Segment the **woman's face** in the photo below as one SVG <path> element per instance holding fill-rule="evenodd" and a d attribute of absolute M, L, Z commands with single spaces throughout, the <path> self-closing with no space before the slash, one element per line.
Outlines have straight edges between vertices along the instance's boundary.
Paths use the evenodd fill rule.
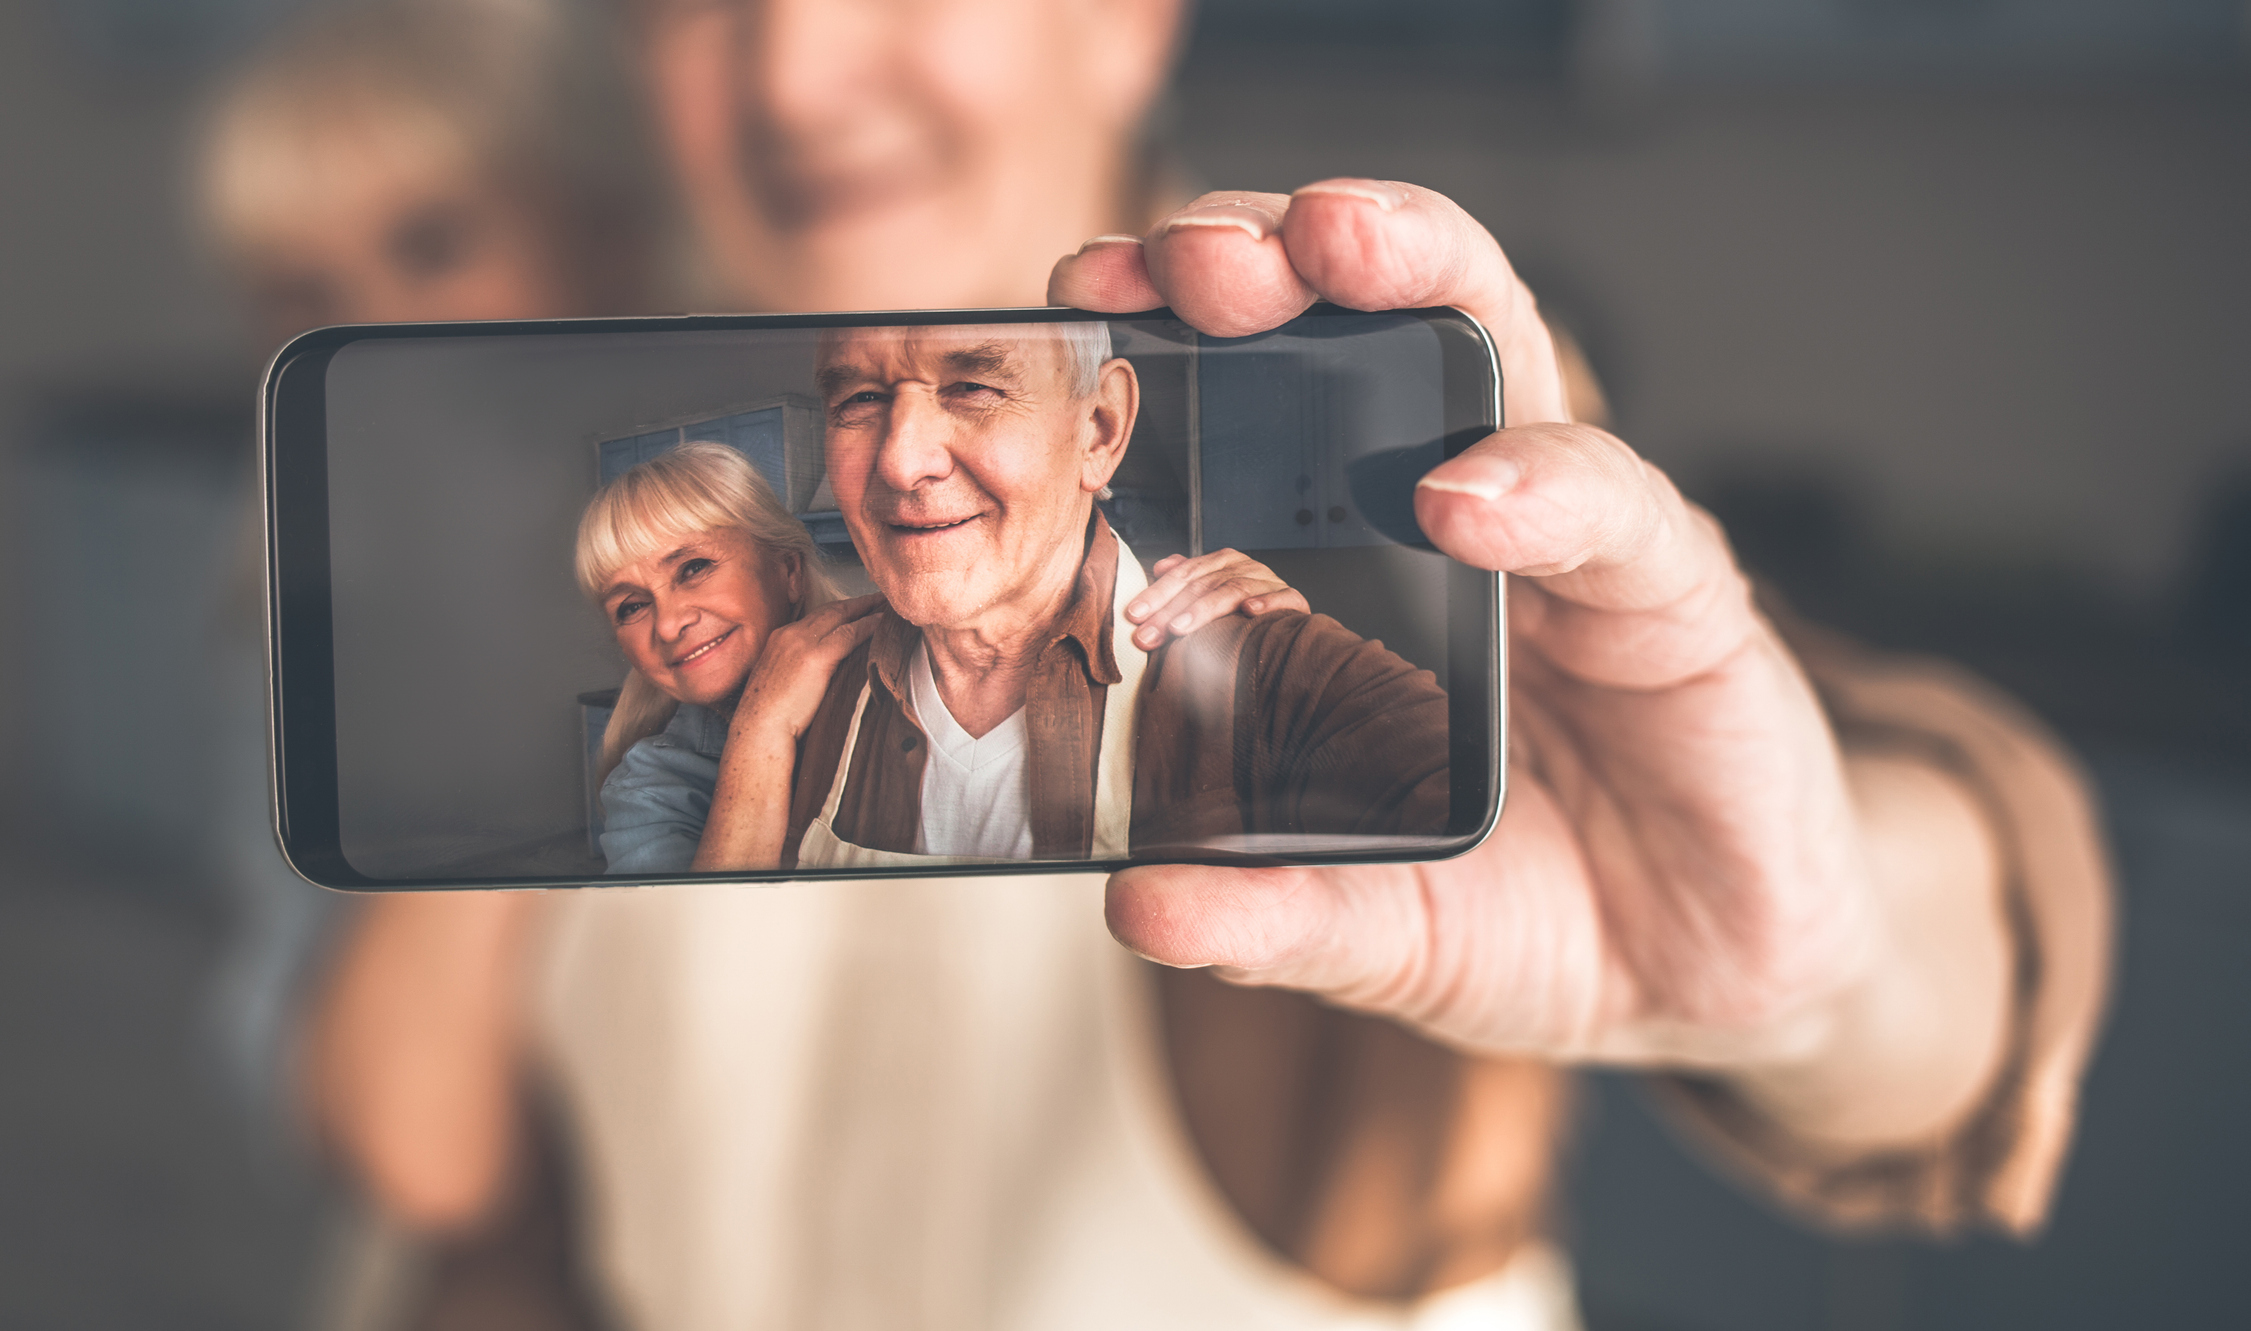
<path fill-rule="evenodd" d="M 353 160 L 356 169 L 325 171 L 302 188 L 294 206 L 268 218 L 241 265 L 257 312 L 269 337 L 282 339 L 306 329 L 332 323 L 552 317 L 582 312 L 551 227 L 527 201 L 493 183 L 416 169 L 371 148 L 354 156 L 340 140 L 338 153 Z"/>
<path fill-rule="evenodd" d="M 699 231 L 740 298 L 773 309 L 866 309 L 1037 302 L 1052 262 L 1092 234 L 1139 220 L 1118 217 L 1134 132 L 1161 83 L 1179 20 L 1177 0 L 648 0 L 644 52 L 656 115 Z"/>
<path fill-rule="evenodd" d="M 795 554 L 776 554 L 737 529 L 697 533 L 665 551 L 621 568 L 612 576 L 600 603 L 630 664 L 667 695 L 679 701 L 708 707 L 727 703 L 739 693 L 770 632 L 793 620 L 803 592 L 803 569 Z"/>

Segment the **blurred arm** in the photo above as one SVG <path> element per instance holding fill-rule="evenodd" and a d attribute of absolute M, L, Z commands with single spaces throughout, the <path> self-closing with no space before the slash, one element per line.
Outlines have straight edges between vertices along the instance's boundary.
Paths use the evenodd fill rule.
<path fill-rule="evenodd" d="M 2039 1229 L 2072 1136 L 2079 1084 L 2100 1024 L 2109 982 L 2113 916 L 2107 857 L 2086 781 L 2035 719 L 1979 681 L 1944 663 L 1868 652 L 1782 616 L 1783 628 L 1811 675 L 1840 734 L 1897 948 L 1905 957 L 1877 970 L 1841 1019 L 1857 1027 L 1871 1078 L 1888 1061 L 1910 1088 L 1932 1082 L 1976 1088 L 1914 1134 L 1911 1110 L 1876 1088 L 1860 1104 L 1824 1104 L 1839 1088 L 1819 1077 L 1799 1081 L 1786 1066 L 1736 1077 L 1669 1076 L 1658 1083 L 1677 1117 L 1741 1177 L 1832 1226 L 1911 1224 L 1941 1234 L 1983 1224 L 2022 1236 Z M 1998 932 L 1999 957 L 1980 951 Z"/>
<path fill-rule="evenodd" d="M 424 1231 L 455 1232 L 471 1228 L 498 1209 L 519 1146 L 518 1054 L 523 1018 L 519 985 L 529 923 L 539 898 L 534 893 L 400 893 L 371 899 L 346 940 L 309 1024 L 307 1074 L 316 1125 L 384 1208 L 404 1223 Z"/>

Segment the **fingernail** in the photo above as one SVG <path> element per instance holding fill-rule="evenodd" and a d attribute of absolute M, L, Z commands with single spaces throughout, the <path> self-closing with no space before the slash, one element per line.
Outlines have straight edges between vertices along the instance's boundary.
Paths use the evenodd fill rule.
<path fill-rule="evenodd" d="M 1406 203 L 1409 197 L 1405 190 L 1387 182 L 1364 180 L 1334 180 L 1313 183 L 1297 190 L 1292 197 L 1328 195 L 1356 198 L 1372 202 L 1382 211 L 1387 213 L 1395 211 Z"/>
<path fill-rule="evenodd" d="M 1193 614 L 1189 613 L 1183 613 L 1175 618 L 1171 623 L 1170 627 L 1175 631 L 1185 632 L 1194 624 Z"/>
<path fill-rule="evenodd" d="M 1143 242 L 1139 236 L 1120 234 L 1106 234 L 1093 237 L 1083 243 L 1075 253 L 1082 255 L 1097 247 L 1117 245 L 1139 245 Z"/>
<path fill-rule="evenodd" d="M 1165 235 L 1185 229 L 1231 228 L 1238 229 L 1255 241 L 1262 241 L 1270 235 L 1269 219 L 1262 213 L 1240 205 L 1219 204 L 1176 215 L 1165 222 L 1162 229 Z"/>
<path fill-rule="evenodd" d="M 1418 487 L 1442 492 L 1459 493 L 1483 500 L 1496 500 L 1516 488 L 1522 478 L 1522 466 L 1510 458 L 1462 457 L 1448 464 L 1443 475 L 1435 474 L 1424 476 Z"/>
<path fill-rule="evenodd" d="M 1138 600 L 1130 603 L 1126 608 L 1126 614 L 1129 619 L 1137 621 L 1144 617 L 1148 612 L 1149 608 L 1144 602 Z"/>

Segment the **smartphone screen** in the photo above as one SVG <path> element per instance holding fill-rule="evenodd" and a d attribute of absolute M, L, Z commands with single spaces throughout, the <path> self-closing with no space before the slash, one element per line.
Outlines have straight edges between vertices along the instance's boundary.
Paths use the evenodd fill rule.
<path fill-rule="evenodd" d="M 1366 314 L 1319 306 L 1269 334 L 1206 338 L 1163 311 L 1117 319 L 1045 310 L 332 328 L 302 337 L 278 356 L 264 391 L 278 834 L 293 867 L 316 884 L 347 889 L 577 885 L 1101 868 L 1147 861 L 1310 863 L 1439 858 L 1471 847 L 1490 829 L 1501 795 L 1499 580 L 1432 550 L 1413 517 L 1415 481 L 1499 420 L 1499 377 L 1483 330 L 1451 309 Z M 1295 589 L 1311 612 L 1225 605 L 1208 622 L 1144 648 L 1124 612 L 1180 556 Z M 828 622 L 849 623 L 850 649 L 824 663 L 804 643 Z"/>

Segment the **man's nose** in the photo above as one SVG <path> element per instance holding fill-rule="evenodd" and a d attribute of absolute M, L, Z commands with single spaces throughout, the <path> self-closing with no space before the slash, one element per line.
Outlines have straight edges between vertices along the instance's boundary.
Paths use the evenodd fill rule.
<path fill-rule="evenodd" d="M 740 58 L 744 61 L 747 108 L 786 136 L 835 133 L 862 94 L 878 52 L 886 47 L 883 6 L 827 0 L 765 0 L 747 5 L 750 13 Z"/>
<path fill-rule="evenodd" d="M 951 431 L 947 415 L 926 391 L 911 387 L 895 392 L 876 460 L 876 476 L 890 491 L 908 494 L 927 482 L 943 479 L 952 473 L 955 464 L 949 446 Z"/>

